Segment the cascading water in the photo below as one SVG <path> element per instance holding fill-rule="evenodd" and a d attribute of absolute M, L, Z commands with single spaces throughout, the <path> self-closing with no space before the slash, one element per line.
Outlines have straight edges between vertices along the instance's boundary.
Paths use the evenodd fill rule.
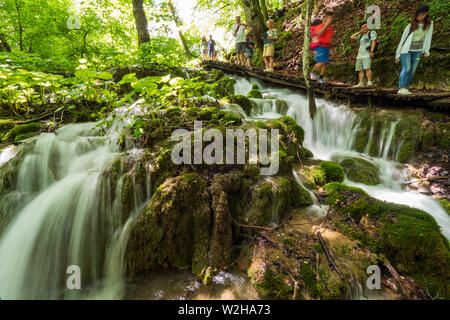
<path fill-rule="evenodd" d="M 17 173 L 17 183 L 14 191 L 22 196 L 12 198 L 21 200 L 8 205 L 18 210 L 0 237 L 0 296 L 5 299 L 117 298 L 121 296 L 123 268 L 122 263 L 129 227 L 134 214 L 123 224 L 121 196 L 123 177 L 115 181 L 110 173 L 113 163 L 121 157 L 116 141 L 124 124 L 117 124 L 105 135 L 99 135 L 96 123 L 85 123 L 64 126 L 55 133 L 41 134 L 34 143 L 34 147 L 26 152 Z M 69 266 L 77 266 L 81 272 L 81 290 L 69 290 L 65 283 L 70 275 L 65 272 Z M 135 208 L 139 208 L 149 197 L 149 185 L 144 194 L 135 192 Z"/>
<path fill-rule="evenodd" d="M 364 155 L 355 151 L 355 141 L 356 133 L 360 130 L 361 120 L 356 112 L 345 106 L 338 106 L 321 99 L 317 99 L 317 113 L 312 121 L 309 115 L 307 100 L 303 95 L 293 93 L 291 90 L 267 88 L 257 80 L 253 79 L 249 81 L 239 78 L 235 88 L 236 94 L 246 95 L 254 83 L 258 84 L 264 95 L 269 95 L 288 102 L 288 109 L 286 113 L 275 113 L 273 109 L 266 111 L 263 106 L 255 109 L 264 111 L 259 114 L 252 115 L 251 119 L 259 119 L 276 118 L 286 115 L 295 119 L 305 130 L 305 146 L 312 151 L 316 159 L 331 160 L 336 154 L 357 157 L 361 157 L 377 166 L 379 170 L 381 184 L 376 186 L 369 186 L 346 180 L 346 184 L 359 187 L 375 198 L 399 204 L 403 204 L 423 210 L 433 216 L 440 227 L 444 236 L 450 239 L 450 217 L 437 201 L 431 197 L 404 188 L 401 184 L 408 181 L 407 171 L 400 165 L 390 159 L 395 159 L 401 146 L 401 141 L 395 146 L 393 142 L 396 128 L 400 120 L 384 123 L 379 141 L 379 151 L 378 158 L 369 157 L 368 153 L 370 145 L 366 146 Z M 374 129 L 372 120 L 372 126 L 369 133 L 369 143 L 372 143 Z M 252 99 L 256 104 L 260 104 L 262 100 Z"/>
<path fill-rule="evenodd" d="M 124 222 L 120 197 L 124 186 L 124 176 L 114 178 L 110 173 L 112 165 L 124 154 L 118 150 L 116 141 L 125 125 L 116 123 L 105 135 L 100 135 L 94 123 L 68 125 L 51 134 L 42 134 L 34 141 L 30 141 L 26 152 L 21 153 L 21 148 L 10 147 L 0 152 L 0 172 L 12 161 L 24 156 L 18 163 L 17 182 L 12 190 L 0 190 L 4 196 L 0 203 L 1 213 L 10 212 L 14 214 L 5 227 L 0 225 L 0 298 L 5 299 L 53 299 L 90 298 L 111 299 L 123 297 L 124 281 L 123 257 L 131 225 L 141 208 L 151 197 L 149 168 L 145 169 L 145 188 L 134 188 L 134 210 Z M 373 197 L 422 209 L 432 215 L 441 227 L 444 235 L 450 239 L 450 219 L 439 203 L 430 197 L 403 188 L 401 183 L 408 178 L 406 172 L 397 164 L 389 160 L 389 155 L 395 159 L 402 142 L 393 143 L 397 122 L 387 124 L 380 139 L 379 158 L 368 157 L 369 147 L 375 138 L 373 124 L 369 134 L 369 141 L 363 155 L 354 151 L 355 137 L 362 122 L 356 113 L 344 106 L 335 106 L 323 100 L 318 100 L 318 109 L 314 120 L 310 120 L 306 98 L 287 89 L 265 89 L 262 95 L 271 99 L 253 99 L 258 106 L 253 110 L 252 119 L 270 119 L 285 115 L 293 117 L 306 130 L 305 146 L 313 151 L 316 158 L 327 160 L 337 154 L 362 157 L 379 167 L 381 184 L 377 186 L 368 186 L 345 181 L 345 183 L 361 187 Z M 73 264 L 81 268 L 82 290 L 69 290 L 66 286 L 67 268 Z M 254 82 L 264 87 L 255 80 L 237 79 L 236 93 L 246 95 Z M 312 194 L 315 203 L 307 209 L 321 218 L 328 208 L 319 206 L 316 197 Z M 294 173 L 297 182 L 303 187 L 300 178 Z M 350 298 L 358 298 L 359 294 L 352 294 Z M 278 104 L 276 99 L 286 101 Z"/>

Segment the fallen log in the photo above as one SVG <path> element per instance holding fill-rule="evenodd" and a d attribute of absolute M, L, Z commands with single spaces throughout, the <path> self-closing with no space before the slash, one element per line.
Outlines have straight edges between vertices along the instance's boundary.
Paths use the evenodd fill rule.
<path fill-rule="evenodd" d="M 345 278 L 342 272 L 341 272 L 332 258 L 330 253 L 321 235 L 320 231 L 318 231 L 317 234 L 318 238 L 323 250 L 326 257 L 328 261 L 330 266 L 336 271 L 342 280 L 345 280 Z"/>

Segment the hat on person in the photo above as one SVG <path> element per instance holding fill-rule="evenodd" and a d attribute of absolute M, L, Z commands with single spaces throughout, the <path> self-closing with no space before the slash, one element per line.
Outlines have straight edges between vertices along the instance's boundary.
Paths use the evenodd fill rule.
<path fill-rule="evenodd" d="M 422 13 L 428 12 L 429 10 L 429 6 L 427 5 L 422 4 L 424 5 L 420 5 L 416 11 L 416 15 L 418 15 Z"/>

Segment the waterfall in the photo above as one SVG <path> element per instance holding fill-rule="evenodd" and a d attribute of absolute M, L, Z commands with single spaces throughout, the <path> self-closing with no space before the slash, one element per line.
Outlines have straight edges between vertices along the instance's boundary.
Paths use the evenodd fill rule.
<path fill-rule="evenodd" d="M 236 86 L 236 91 L 245 96 L 251 88 L 253 83 L 258 83 L 263 94 L 272 97 L 286 101 L 289 108 L 285 114 L 295 119 L 297 123 L 303 127 L 305 131 L 304 145 L 313 152 L 316 159 L 329 160 L 337 153 L 352 156 L 361 156 L 355 150 L 355 137 L 361 127 L 362 118 L 350 108 L 343 105 L 337 105 L 322 99 L 316 99 L 317 111 L 314 120 L 310 118 L 306 97 L 287 89 L 277 89 L 265 87 L 255 80 L 248 81 L 244 79 L 238 79 Z M 444 236 L 450 239 L 450 217 L 437 200 L 429 196 L 423 195 L 415 191 L 405 190 L 401 183 L 407 181 L 408 175 L 405 169 L 399 164 L 388 159 L 390 154 L 392 159 L 396 159 L 402 143 L 394 147 L 393 144 L 396 128 L 400 120 L 390 122 L 385 122 L 378 141 L 379 145 L 378 157 L 364 157 L 379 167 L 381 185 L 375 186 L 369 186 L 346 180 L 345 183 L 352 186 L 356 186 L 361 188 L 374 198 L 399 204 L 403 204 L 423 210 L 433 216 L 440 227 Z M 281 117 L 282 115 L 271 112 L 267 115 L 261 113 L 254 116 L 259 119 Z M 374 123 L 373 120 L 369 136 L 369 143 L 374 143 Z M 365 146 L 365 153 L 369 152 L 370 144 Z M 257 104 L 262 102 L 254 100 Z"/>
<path fill-rule="evenodd" d="M 23 202 L 0 237 L 0 298 L 5 299 L 120 298 L 123 272 L 123 256 L 131 222 L 150 195 L 150 186 L 146 187 L 145 194 L 134 191 L 134 212 L 124 224 L 123 222 L 121 197 L 123 177 L 115 181 L 110 171 L 113 165 L 122 155 L 117 146 L 116 139 L 121 133 L 121 127 L 116 124 L 110 132 L 101 137 L 96 123 L 85 123 L 64 126 L 55 133 L 41 134 L 32 148 L 21 161 L 14 192 L 21 193 Z M 66 285 L 69 275 L 66 271 L 69 266 L 78 266 L 81 272 L 81 290 L 69 290 Z M 146 184 L 150 183 L 149 177 L 145 177 Z"/>

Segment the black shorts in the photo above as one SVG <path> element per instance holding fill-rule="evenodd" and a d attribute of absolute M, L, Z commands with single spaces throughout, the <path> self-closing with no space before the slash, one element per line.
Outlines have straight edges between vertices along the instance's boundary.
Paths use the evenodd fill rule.
<path fill-rule="evenodd" d="M 245 53 L 246 51 L 246 42 L 238 42 L 240 43 L 236 43 L 236 53 Z"/>

